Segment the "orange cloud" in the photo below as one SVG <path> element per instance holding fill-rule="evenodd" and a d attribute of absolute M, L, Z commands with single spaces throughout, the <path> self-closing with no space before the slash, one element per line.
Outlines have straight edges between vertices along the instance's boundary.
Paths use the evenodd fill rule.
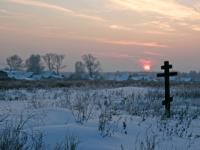
<path fill-rule="evenodd" d="M 141 13 L 146 12 L 156 13 L 162 16 L 163 16 L 174 19 L 180 20 L 189 19 L 193 20 L 200 19 L 200 13 L 196 11 L 192 8 L 188 6 L 181 4 L 176 0 L 109 0 L 115 5 L 117 5 L 121 7 Z"/>
<path fill-rule="evenodd" d="M 109 28 L 116 30 L 120 30 L 129 31 L 134 30 L 132 28 L 124 26 L 118 25 L 110 25 Z"/>
<path fill-rule="evenodd" d="M 193 25 L 191 26 L 192 30 L 196 31 L 200 31 L 200 25 Z"/>

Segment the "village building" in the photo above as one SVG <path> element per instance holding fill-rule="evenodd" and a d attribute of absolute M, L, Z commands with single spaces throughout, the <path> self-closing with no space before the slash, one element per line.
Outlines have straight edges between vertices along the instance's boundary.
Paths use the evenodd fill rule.
<path fill-rule="evenodd" d="M 0 70 L 0 80 L 9 80 L 10 79 L 7 72 Z"/>

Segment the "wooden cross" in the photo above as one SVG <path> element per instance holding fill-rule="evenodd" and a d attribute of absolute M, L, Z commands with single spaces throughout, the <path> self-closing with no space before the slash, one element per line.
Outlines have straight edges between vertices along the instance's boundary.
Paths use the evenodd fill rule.
<path fill-rule="evenodd" d="M 164 106 L 165 104 L 165 114 L 169 119 L 170 115 L 170 102 L 174 101 L 173 100 L 173 97 L 170 96 L 170 76 L 175 76 L 179 73 L 175 72 L 171 72 L 168 70 L 172 69 L 172 65 L 169 64 L 169 61 L 165 61 L 163 66 L 161 66 L 161 69 L 164 70 L 164 73 L 159 73 L 158 72 L 157 77 L 164 77 L 165 79 L 165 99 L 162 103 Z"/>

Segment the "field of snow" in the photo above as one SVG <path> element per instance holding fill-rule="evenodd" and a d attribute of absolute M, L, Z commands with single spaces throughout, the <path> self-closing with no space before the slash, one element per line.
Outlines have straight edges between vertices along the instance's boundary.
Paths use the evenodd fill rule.
<path fill-rule="evenodd" d="M 156 150 L 198 150 L 200 146 L 200 107 L 199 103 L 200 97 L 200 89 L 196 88 L 190 89 L 180 88 L 173 88 L 172 93 L 174 96 L 174 100 L 172 104 L 172 116 L 169 120 L 164 117 L 164 108 L 162 105 L 164 91 L 160 88 L 148 87 L 143 88 L 135 87 L 122 87 L 124 88 L 96 89 L 95 90 L 89 89 L 58 88 L 44 89 L 22 89 L 0 90 L 0 132 L 1 136 L 0 141 L 0 149 L 7 144 L 13 145 L 12 140 L 4 140 L 4 138 L 13 139 L 21 145 L 27 146 L 31 149 L 43 149 L 52 150 L 56 149 L 77 150 Z M 14 134 L 25 142 L 21 142 L 12 137 L 15 130 L 8 131 L 8 129 L 16 129 L 20 134 Z M 25 133 L 27 141 L 22 137 Z M 7 136 L 11 131 L 12 133 Z"/>

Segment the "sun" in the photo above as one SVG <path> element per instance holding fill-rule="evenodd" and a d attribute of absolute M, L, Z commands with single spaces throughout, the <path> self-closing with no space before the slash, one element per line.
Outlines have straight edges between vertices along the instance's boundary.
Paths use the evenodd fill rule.
<path fill-rule="evenodd" d="M 142 71 L 149 72 L 152 70 L 153 61 L 148 59 L 139 59 L 139 63 L 140 67 L 144 70 Z"/>
<path fill-rule="evenodd" d="M 151 66 L 149 64 L 145 64 L 143 67 L 144 71 L 150 71 L 151 70 Z"/>

